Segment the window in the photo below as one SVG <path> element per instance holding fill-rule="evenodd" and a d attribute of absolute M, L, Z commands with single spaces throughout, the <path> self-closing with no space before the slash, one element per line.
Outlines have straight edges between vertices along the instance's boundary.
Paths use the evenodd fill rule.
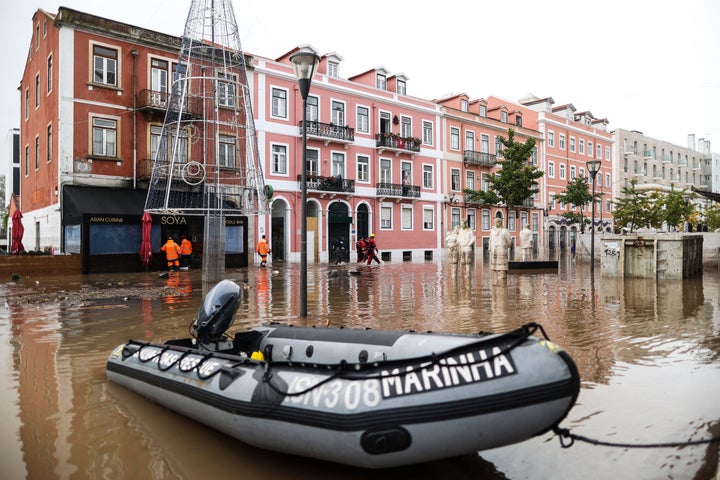
<path fill-rule="evenodd" d="M 376 76 L 376 88 L 380 89 L 381 90 L 386 90 L 386 77 L 385 75 L 381 73 L 377 73 Z"/>
<path fill-rule="evenodd" d="M 382 204 L 380 208 L 380 229 L 392 229 L 392 208 L 390 205 Z"/>
<path fill-rule="evenodd" d="M 369 109 L 366 107 L 357 106 L 357 113 L 356 128 L 358 132 L 369 133 Z"/>
<path fill-rule="evenodd" d="M 433 189 L 433 165 L 423 165 L 423 187 L 427 189 Z"/>
<path fill-rule="evenodd" d="M 271 97 L 272 107 L 271 116 L 279 118 L 287 118 L 287 91 L 277 88 L 272 88 L 271 93 Z"/>
<path fill-rule="evenodd" d="M 423 143 L 427 145 L 433 145 L 433 126 L 432 122 L 427 121 L 423 121 Z"/>
<path fill-rule="evenodd" d="M 26 89 L 25 94 L 25 102 L 24 100 L 25 106 L 25 119 L 27 120 L 29 117 L 29 101 L 30 103 L 29 96 L 29 89 Z"/>
<path fill-rule="evenodd" d="M 554 147 L 554 132 L 552 131 L 548 131 L 548 138 L 547 136 L 548 142 L 548 146 L 550 147 Z"/>
<path fill-rule="evenodd" d="M 434 212 L 432 208 L 424 207 L 423 210 L 423 230 L 434 230 Z"/>
<path fill-rule="evenodd" d="M 151 61 L 151 90 L 154 92 L 159 92 L 163 93 L 168 92 L 168 78 L 169 62 L 159 59 L 153 58 Z M 162 100 L 162 96 L 158 96 L 158 101 Z"/>
<path fill-rule="evenodd" d="M 29 147 L 30 146 L 26 145 L 25 150 L 25 175 L 28 176 L 29 172 L 29 155 L 30 155 L 29 151 Z"/>
<path fill-rule="evenodd" d="M 522 117 L 519 113 L 516 117 L 516 126 L 518 127 L 522 127 Z"/>
<path fill-rule="evenodd" d="M 236 95 L 237 97 L 236 88 L 237 78 L 234 74 L 222 72 L 218 72 L 218 105 L 222 107 L 227 107 L 231 108 L 236 106 Z"/>
<path fill-rule="evenodd" d="M 457 207 L 453 207 L 452 209 L 451 207 L 451 228 L 459 227 L 461 222 L 460 210 L 461 209 Z"/>
<path fill-rule="evenodd" d="M 538 164 L 538 150 L 536 145 L 533 149 L 531 156 L 531 164 L 537 166 Z"/>
<path fill-rule="evenodd" d="M 40 103 L 40 77 L 38 73 L 35 78 L 35 107 L 38 108 Z"/>
<path fill-rule="evenodd" d="M 344 103 L 337 101 L 333 100 L 331 108 L 331 123 L 338 126 L 345 126 L 345 107 Z"/>
<path fill-rule="evenodd" d="M 53 60 L 52 55 L 50 55 L 47 60 L 47 91 L 49 94 L 52 90 L 53 86 Z"/>
<path fill-rule="evenodd" d="M 489 136 L 484 134 L 482 135 L 481 136 L 481 147 L 480 149 L 481 153 L 490 153 L 489 148 Z"/>
<path fill-rule="evenodd" d="M 402 116 L 401 115 L 400 136 L 405 138 L 410 137 L 412 136 L 411 119 L 410 117 Z"/>
<path fill-rule="evenodd" d="M 118 50 L 98 45 L 93 45 L 93 83 L 100 84 L 104 84 L 110 86 L 117 86 L 117 74 L 118 67 L 117 63 L 118 55 Z"/>
<path fill-rule="evenodd" d="M 391 172 L 391 163 L 389 159 L 382 158 L 380 161 L 380 183 L 391 183 L 392 179 Z"/>
<path fill-rule="evenodd" d="M 473 230 L 476 230 L 476 210 L 471 208 L 467 210 L 467 217 L 466 215 L 468 227 Z"/>
<path fill-rule="evenodd" d="M 460 170 L 458 169 L 453 168 L 452 170 L 451 168 L 451 190 L 456 191 L 460 191 L 462 187 L 461 188 L 460 179 Z"/>
<path fill-rule="evenodd" d="M 40 158 L 40 140 L 39 136 L 35 136 L 35 170 L 39 170 Z"/>
<path fill-rule="evenodd" d="M 588 156 L 592 157 L 594 153 L 593 146 L 593 142 L 589 141 L 588 142 L 588 153 L 587 151 Z"/>
<path fill-rule="evenodd" d="M 401 208 L 401 230 L 413 230 L 413 209 L 411 205 L 403 204 Z"/>
<path fill-rule="evenodd" d="M 339 64 L 336 62 L 328 62 L 328 76 L 334 78 L 338 78 L 339 74 Z"/>
<path fill-rule="evenodd" d="M 93 142 L 92 151 L 93 155 L 112 157 L 116 157 L 117 121 L 112 119 L 97 117 L 92 117 L 92 126 L 93 132 L 92 136 Z"/>
<path fill-rule="evenodd" d="M 576 167 L 573 165 L 571 165 L 570 168 L 570 179 L 573 180 L 576 178 Z"/>
<path fill-rule="evenodd" d="M 584 154 L 585 152 L 585 141 L 584 139 L 580 139 L 579 142 L 579 148 L 578 150 L 579 154 Z"/>
<path fill-rule="evenodd" d="M 221 167 L 235 167 L 235 137 L 233 136 L 220 134 L 218 140 L 219 143 L 218 148 L 218 152 L 219 156 L 218 161 Z"/>
<path fill-rule="evenodd" d="M 516 212 L 511 210 L 508 214 L 508 230 L 515 231 L 516 229 Z"/>
<path fill-rule="evenodd" d="M 406 95 L 406 82 L 402 80 L 398 80 L 397 83 L 397 93 L 401 95 Z"/>
<path fill-rule="evenodd" d="M 611 184 L 611 178 L 610 173 L 606 173 L 605 178 L 605 185 L 609 187 Z"/>
<path fill-rule="evenodd" d="M 308 149 L 306 153 L 306 174 L 309 176 L 316 176 L 319 174 L 318 167 L 319 151 L 315 149 Z"/>
<path fill-rule="evenodd" d="M 487 117 L 487 106 L 485 105 L 480 105 L 480 107 L 479 112 L 481 117 Z"/>
<path fill-rule="evenodd" d="M 46 145 L 47 151 L 46 160 L 47 158 L 47 163 L 51 163 L 52 161 L 53 133 L 52 125 L 48 125 L 47 130 Z"/>
<path fill-rule="evenodd" d="M 319 101 L 318 97 L 314 96 L 308 96 L 306 104 L 306 117 L 308 122 L 317 122 L 319 119 Z"/>
<path fill-rule="evenodd" d="M 450 148 L 455 150 L 459 150 L 460 146 L 459 141 L 459 129 L 455 127 L 451 127 L 450 132 Z"/>
<path fill-rule="evenodd" d="M 502 158 L 503 156 L 503 152 L 502 148 L 503 146 L 502 141 L 500 137 L 496 137 L 495 140 L 495 153 L 498 158 Z"/>
<path fill-rule="evenodd" d="M 462 99 L 461 102 L 461 111 L 466 112 L 468 112 L 468 100 L 464 99 Z"/>
<path fill-rule="evenodd" d="M 474 132 L 470 131 L 466 131 L 465 140 L 465 150 L 472 151 L 474 151 L 474 143 L 475 139 L 474 136 Z"/>
<path fill-rule="evenodd" d="M 488 179 L 488 173 L 482 173 L 481 176 L 481 189 L 484 191 L 489 191 L 490 185 Z"/>
<path fill-rule="evenodd" d="M 564 150 L 566 149 L 566 137 L 564 134 L 560 134 L 559 137 L 559 143 L 558 145 L 559 149 Z"/>
<path fill-rule="evenodd" d="M 160 149 L 160 145 L 162 140 L 162 127 L 157 125 L 152 125 L 150 128 L 150 159 L 155 160 Z"/>
<path fill-rule="evenodd" d="M 605 160 L 610 160 L 610 153 L 611 151 L 609 146 L 606 146 L 605 149 Z"/>
<path fill-rule="evenodd" d="M 555 176 L 555 166 L 554 162 L 550 161 L 549 163 L 548 161 L 548 175 L 550 178 L 554 178 Z"/>
<path fill-rule="evenodd" d="M 331 172 L 332 176 L 340 176 L 345 177 L 345 154 L 337 152 L 332 152 Z"/>
<path fill-rule="evenodd" d="M 357 181 L 366 183 L 369 182 L 370 177 L 369 170 L 370 158 L 367 156 L 362 155 L 357 157 Z"/>
<path fill-rule="evenodd" d="M 602 159 L 602 145 L 598 144 L 596 144 L 596 158 L 598 159 Z"/>
<path fill-rule="evenodd" d="M 468 171 L 470 170 L 466 171 L 466 188 L 470 189 L 475 190 L 475 172 L 473 171 Z"/>
<path fill-rule="evenodd" d="M 502 123 L 507 123 L 508 121 L 508 116 L 507 112 L 503 111 L 502 113 L 501 111 L 501 119 Z"/>
<path fill-rule="evenodd" d="M 576 150 L 576 138 L 571 136 L 569 140 L 569 146 L 570 152 L 575 152 Z"/>
<path fill-rule="evenodd" d="M 271 172 L 274 174 L 287 175 L 287 147 L 283 145 L 272 145 Z"/>
<path fill-rule="evenodd" d="M 566 178 L 566 168 L 565 164 L 560 164 L 559 167 L 559 173 L 560 179 L 565 180 Z"/>
<path fill-rule="evenodd" d="M 35 45 L 36 51 L 39 47 L 40 37 L 40 28 L 38 23 L 35 27 Z"/>
<path fill-rule="evenodd" d="M 490 230 L 490 211 L 487 209 L 483 209 L 481 213 L 482 229 L 482 230 L 486 231 Z"/>

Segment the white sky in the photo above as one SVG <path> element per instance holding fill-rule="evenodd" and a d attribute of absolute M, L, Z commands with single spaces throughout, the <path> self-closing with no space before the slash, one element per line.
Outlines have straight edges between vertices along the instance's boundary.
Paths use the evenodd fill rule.
<path fill-rule="evenodd" d="M 553 97 L 557 105 L 571 103 L 578 109 L 609 120 L 609 129 L 639 130 L 654 138 L 686 147 L 688 134 L 713 141 L 712 150 L 720 153 L 720 0 L 606 0 L 598 3 L 575 0 L 444 0 L 437 2 L 366 0 L 355 3 L 326 0 L 261 0 L 257 1 L 232 0 L 244 51 L 273 59 L 306 42 L 323 53 L 337 52 L 344 58 L 339 75 L 344 78 L 384 65 L 391 73 L 408 75 L 408 94 L 427 99 L 466 92 L 472 99 L 495 95 L 515 102 L 530 92 L 539 97 Z M 191 0 L 65 0 L 3 1 L 0 9 L 0 34 L 4 73 L 0 78 L 0 139 L 20 122 L 19 86 L 32 33 L 32 15 L 38 7 L 54 13 L 63 6 L 181 37 Z M 7 153 L 0 149 L 0 163 Z"/>

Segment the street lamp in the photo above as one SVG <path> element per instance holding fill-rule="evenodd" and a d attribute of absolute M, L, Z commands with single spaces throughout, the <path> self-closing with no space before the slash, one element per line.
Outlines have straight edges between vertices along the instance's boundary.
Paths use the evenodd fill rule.
<path fill-rule="evenodd" d="M 600 168 L 601 164 L 601 160 L 592 160 L 586 162 L 587 167 L 591 178 L 592 186 L 592 195 L 591 232 L 591 244 L 590 265 L 591 277 L 594 273 L 594 247 L 595 225 L 595 178 Z"/>
<path fill-rule="evenodd" d="M 301 51 L 289 56 L 298 83 L 303 102 L 302 141 L 301 190 L 301 255 L 300 259 L 301 267 L 300 300 L 300 317 L 307 317 L 307 203 L 307 98 L 312 80 L 320 59 L 319 55 L 309 51 Z"/>

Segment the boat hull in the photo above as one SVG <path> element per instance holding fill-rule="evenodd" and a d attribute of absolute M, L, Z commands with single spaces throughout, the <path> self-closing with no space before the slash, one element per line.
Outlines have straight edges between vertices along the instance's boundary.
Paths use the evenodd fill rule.
<path fill-rule="evenodd" d="M 236 335 L 234 344 L 264 353 L 265 361 L 252 360 L 239 351 L 229 354 L 197 350 L 190 341 L 174 342 L 170 345 L 131 341 L 117 347 L 107 360 L 107 378 L 175 411 L 256 447 L 366 468 L 387 468 L 453 457 L 523 441 L 548 430 L 562 420 L 575 402 L 579 389 L 578 371 L 568 354 L 552 343 L 533 336 L 511 334 L 486 336 L 269 326 Z"/>

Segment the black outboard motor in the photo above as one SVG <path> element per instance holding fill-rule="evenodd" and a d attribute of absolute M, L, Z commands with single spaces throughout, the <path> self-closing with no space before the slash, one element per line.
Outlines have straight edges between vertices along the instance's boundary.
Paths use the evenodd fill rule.
<path fill-rule="evenodd" d="M 199 309 L 191 326 L 191 330 L 197 339 L 198 347 L 213 351 L 218 350 L 228 350 L 233 347 L 232 340 L 224 341 L 224 333 L 232 324 L 239 304 L 241 292 L 239 287 L 235 282 L 228 280 L 222 280 L 209 291 L 203 303 Z"/>

